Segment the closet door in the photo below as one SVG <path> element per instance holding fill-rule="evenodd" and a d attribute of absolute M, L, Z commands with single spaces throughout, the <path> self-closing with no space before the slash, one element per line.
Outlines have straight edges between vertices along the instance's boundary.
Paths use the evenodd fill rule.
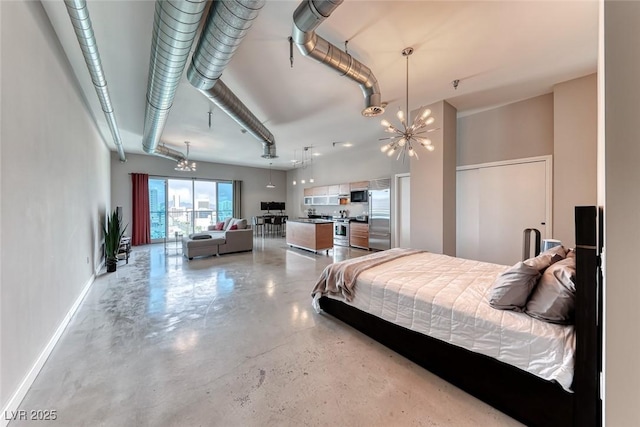
<path fill-rule="evenodd" d="M 457 171 L 458 183 L 457 198 L 458 202 L 457 217 L 458 228 L 457 232 L 458 256 L 506 265 L 511 265 L 521 260 L 524 228 L 535 228 L 540 230 L 543 240 L 547 235 L 551 198 L 548 188 L 550 161 L 542 160 L 482 167 Z"/>

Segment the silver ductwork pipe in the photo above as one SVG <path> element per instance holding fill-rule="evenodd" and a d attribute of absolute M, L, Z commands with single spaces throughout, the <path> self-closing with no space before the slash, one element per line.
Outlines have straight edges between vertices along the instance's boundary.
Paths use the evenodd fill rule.
<path fill-rule="evenodd" d="M 187 61 L 206 5 L 206 0 L 156 0 L 149 73 L 142 145 L 145 152 L 176 160 L 185 159 L 184 155 L 178 151 L 159 145 L 160 140 L 173 100 Z"/>
<path fill-rule="evenodd" d="M 208 99 L 220 108 L 257 139 L 263 142 L 263 158 L 276 158 L 275 140 L 272 134 L 227 86 L 222 80 L 218 79 L 217 83 L 211 88 L 207 90 L 200 90 Z"/>
<path fill-rule="evenodd" d="M 377 80 L 370 69 L 347 53 L 316 34 L 315 30 L 344 0 L 305 0 L 294 10 L 292 37 L 293 41 L 304 56 L 308 56 L 326 65 L 359 84 L 365 98 L 365 108 L 361 114 L 368 117 L 380 115 L 385 111 L 382 105 L 380 90 Z"/>
<path fill-rule="evenodd" d="M 187 72 L 187 77 L 191 84 L 256 138 L 263 142 L 263 158 L 276 158 L 275 141 L 273 135 L 221 80 L 221 76 L 236 50 L 244 38 L 265 2 L 264 0 L 235 0 L 233 1 L 217 1 L 212 4 L 201 36 L 192 58 L 192 62 Z"/>
<path fill-rule="evenodd" d="M 85 0 L 65 0 L 64 2 L 71 21 L 95 89 L 116 147 L 120 161 L 125 163 L 126 159 L 121 139 L 102 66 L 98 49 L 92 26 L 91 21 Z"/>

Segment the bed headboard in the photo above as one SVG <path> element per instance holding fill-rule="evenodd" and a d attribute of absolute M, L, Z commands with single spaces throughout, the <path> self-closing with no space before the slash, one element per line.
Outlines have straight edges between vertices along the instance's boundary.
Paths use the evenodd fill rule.
<path fill-rule="evenodd" d="M 602 370 L 602 289 L 601 258 L 603 238 L 603 211 L 595 206 L 577 206 L 575 210 L 576 256 L 576 303 L 575 308 L 576 352 L 574 380 L 575 399 L 574 404 L 574 426 L 600 426 L 602 421 L 602 403 L 600 393 L 600 378 Z"/>

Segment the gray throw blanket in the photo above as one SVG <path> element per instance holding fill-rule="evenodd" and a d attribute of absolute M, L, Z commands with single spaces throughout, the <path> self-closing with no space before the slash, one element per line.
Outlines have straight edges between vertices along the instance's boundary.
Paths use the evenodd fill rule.
<path fill-rule="evenodd" d="M 356 280 L 359 274 L 367 269 L 401 257 L 422 252 L 423 251 L 411 249 L 394 248 L 389 250 L 378 252 L 360 257 L 331 264 L 326 267 L 317 281 L 311 294 L 314 299 L 313 306 L 318 309 L 317 303 L 319 298 L 324 295 L 341 296 L 348 302 L 353 299 Z"/>

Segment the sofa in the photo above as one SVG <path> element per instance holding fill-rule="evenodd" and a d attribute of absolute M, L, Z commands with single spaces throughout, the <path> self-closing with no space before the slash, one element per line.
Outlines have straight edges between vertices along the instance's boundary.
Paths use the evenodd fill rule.
<path fill-rule="evenodd" d="M 182 244 L 182 254 L 190 260 L 194 257 L 216 255 L 253 250 L 253 229 L 247 223 L 246 219 L 229 218 L 223 222 L 219 222 L 216 226 L 210 226 L 206 232 L 194 233 L 183 237 Z"/>

